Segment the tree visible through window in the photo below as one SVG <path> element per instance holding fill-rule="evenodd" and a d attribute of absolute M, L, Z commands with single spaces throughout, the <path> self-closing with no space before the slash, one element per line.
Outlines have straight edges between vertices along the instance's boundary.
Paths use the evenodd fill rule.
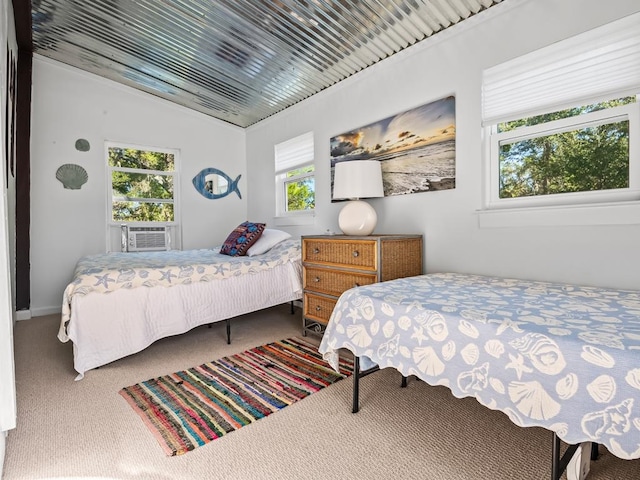
<path fill-rule="evenodd" d="M 484 69 L 482 73 L 482 123 L 487 144 L 487 181 L 484 205 L 487 210 L 534 207 L 558 207 L 555 213 L 569 212 L 562 207 L 570 205 L 615 207 L 635 204 L 640 198 L 640 105 L 637 99 L 640 92 L 640 32 L 638 28 L 638 16 L 631 15 L 573 36 Z M 543 208 L 529 216 L 553 216 L 552 210 Z"/>
<path fill-rule="evenodd" d="M 274 149 L 276 177 L 276 209 L 279 216 L 291 214 L 304 214 L 313 213 L 315 206 L 315 177 L 313 132 L 309 132 L 276 145 Z"/>
<path fill-rule="evenodd" d="M 113 145 L 107 147 L 111 198 L 112 221 L 117 222 L 175 222 L 176 152 L 134 148 Z"/>
<path fill-rule="evenodd" d="M 498 182 L 498 198 L 511 198 L 540 196 L 578 192 L 590 192 L 607 190 L 626 189 L 630 187 L 630 120 L 627 105 L 635 103 L 636 97 L 627 97 L 497 124 Z"/>
<path fill-rule="evenodd" d="M 285 181 L 286 189 L 286 196 L 287 204 L 286 211 L 290 212 L 306 210 L 313 210 L 315 207 L 315 183 L 313 174 L 315 166 L 311 165 L 306 167 L 287 172 Z"/>

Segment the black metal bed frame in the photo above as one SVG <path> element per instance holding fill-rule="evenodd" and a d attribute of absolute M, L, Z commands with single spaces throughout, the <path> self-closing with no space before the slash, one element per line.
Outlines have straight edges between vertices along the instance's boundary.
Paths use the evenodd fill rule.
<path fill-rule="evenodd" d="M 227 344 L 231 344 L 231 319 L 227 317 L 226 322 L 226 330 Z M 294 305 L 294 301 L 290 301 L 290 313 L 293 315 L 295 312 Z M 208 328 L 212 328 L 212 324 L 208 324 Z"/>
<path fill-rule="evenodd" d="M 551 480 L 559 480 L 566 469 L 572 457 L 580 446 L 580 444 L 570 445 L 561 456 L 560 451 L 561 441 L 555 432 L 553 432 L 552 443 L 552 465 Z M 359 357 L 355 357 L 353 375 L 353 381 L 352 413 L 357 413 L 359 410 L 359 380 L 364 377 L 381 369 L 377 366 L 373 367 L 364 371 L 360 371 L 360 361 Z M 591 460 L 596 460 L 598 456 L 598 443 L 592 443 L 591 454 Z M 403 388 L 407 386 L 408 377 L 403 375 L 401 385 Z"/>

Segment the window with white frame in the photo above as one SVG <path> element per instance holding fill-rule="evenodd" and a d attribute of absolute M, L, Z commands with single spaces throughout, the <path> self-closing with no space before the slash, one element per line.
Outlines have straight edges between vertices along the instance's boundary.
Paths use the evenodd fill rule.
<path fill-rule="evenodd" d="M 132 222 L 139 223 L 155 223 L 170 224 L 177 221 L 177 188 L 179 183 L 177 167 L 178 157 L 178 150 L 110 143 L 106 143 L 108 176 L 108 198 L 109 220 L 114 223 Z"/>
<path fill-rule="evenodd" d="M 313 132 L 309 132 L 275 145 L 274 149 L 275 157 L 276 207 L 276 216 L 304 215 L 313 214 L 315 207 L 315 186 L 314 145 Z"/>
<path fill-rule="evenodd" d="M 487 141 L 488 173 L 486 207 L 491 208 L 525 207 L 550 205 L 595 204 L 640 200 L 640 103 L 636 100 L 640 90 L 640 13 L 620 20 L 483 71 L 483 124 Z"/>

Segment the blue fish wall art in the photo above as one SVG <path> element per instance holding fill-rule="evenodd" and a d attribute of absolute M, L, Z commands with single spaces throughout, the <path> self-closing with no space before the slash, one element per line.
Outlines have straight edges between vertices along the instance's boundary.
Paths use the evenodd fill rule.
<path fill-rule="evenodd" d="M 223 172 L 215 168 L 206 168 L 197 174 L 192 181 L 196 190 L 206 198 L 211 199 L 217 199 L 222 198 L 234 191 L 242 199 L 238 185 L 241 175 L 238 175 L 234 181 Z"/>

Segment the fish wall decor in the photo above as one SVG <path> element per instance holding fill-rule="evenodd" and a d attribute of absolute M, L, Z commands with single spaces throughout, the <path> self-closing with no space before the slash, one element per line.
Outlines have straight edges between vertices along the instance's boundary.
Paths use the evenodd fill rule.
<path fill-rule="evenodd" d="M 227 174 L 215 168 L 206 168 L 199 172 L 192 180 L 194 186 L 197 191 L 206 198 L 211 199 L 218 199 L 226 196 L 233 192 L 237 194 L 239 198 L 242 198 L 238 185 L 241 175 L 238 175 L 236 179 L 232 180 Z"/>

